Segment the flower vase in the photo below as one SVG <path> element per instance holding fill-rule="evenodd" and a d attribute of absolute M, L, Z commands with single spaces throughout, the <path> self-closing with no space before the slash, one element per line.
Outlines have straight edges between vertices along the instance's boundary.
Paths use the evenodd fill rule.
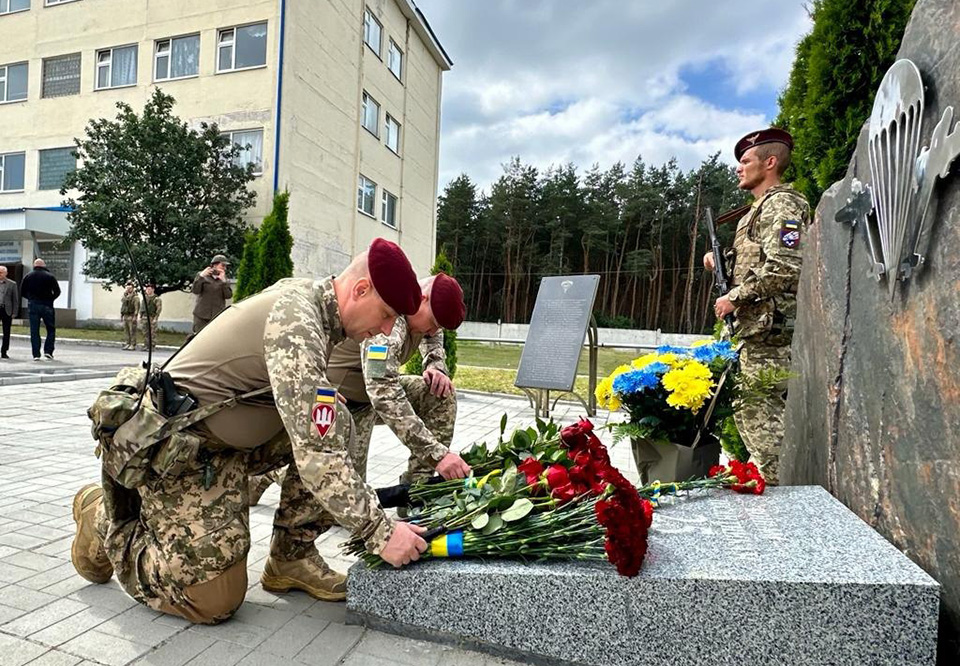
<path fill-rule="evenodd" d="M 707 476 L 711 467 L 719 463 L 721 448 L 720 442 L 712 438 L 709 442 L 701 441 L 697 447 L 693 447 L 675 443 L 665 440 L 654 440 L 646 438 L 631 438 L 632 453 L 643 486 L 656 480 L 665 481 L 682 481 Z"/>

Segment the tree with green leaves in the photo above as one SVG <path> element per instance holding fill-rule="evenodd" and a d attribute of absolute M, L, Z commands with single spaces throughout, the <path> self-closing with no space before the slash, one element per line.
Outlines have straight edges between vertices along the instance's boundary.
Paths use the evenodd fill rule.
<path fill-rule="evenodd" d="M 446 357 L 446 364 L 450 379 L 454 378 L 457 367 L 457 332 L 443 329 L 444 349 Z M 435 275 L 441 272 L 453 277 L 453 265 L 442 251 L 437 256 L 430 274 Z M 423 374 L 423 360 L 419 348 L 404 366 L 404 372 L 408 374 Z"/>
<path fill-rule="evenodd" d="M 258 231 L 249 233 L 244 246 L 243 255 L 238 271 L 238 278 L 235 299 L 239 300 L 259 292 L 283 278 L 293 277 L 293 264 L 291 256 L 293 241 L 288 225 L 289 191 L 275 193 L 271 212 L 267 215 Z"/>
<path fill-rule="evenodd" d="M 142 280 L 156 284 L 156 294 L 190 288 L 197 273 L 215 253 L 236 256 L 241 250 L 245 227 L 244 212 L 255 203 L 255 194 L 246 187 L 254 176 L 254 165 L 238 166 L 239 149 L 214 125 L 201 123 L 199 130 L 191 129 L 173 114 L 174 99 L 157 88 L 139 116 L 127 103 L 117 103 L 118 113 L 115 120 L 95 119 L 87 125 L 85 137 L 74 140 L 80 166 L 67 177 L 61 190 L 71 227 L 66 240 L 80 242 L 90 251 L 82 269 L 88 276 L 105 280 L 108 287 L 132 278 L 132 269 L 123 241 L 128 242 Z M 79 195 L 68 196 L 74 189 Z"/>
<path fill-rule="evenodd" d="M 780 112 L 774 124 L 791 132 L 794 138 L 793 165 L 786 175 L 815 207 L 825 189 L 844 176 L 856 146 L 862 126 L 870 114 L 875 93 L 887 69 L 893 64 L 916 0 L 863 0 L 857 3 L 846 0 L 814 0 L 811 12 L 813 29 L 798 45 L 795 60 L 788 84 L 780 98 Z"/>

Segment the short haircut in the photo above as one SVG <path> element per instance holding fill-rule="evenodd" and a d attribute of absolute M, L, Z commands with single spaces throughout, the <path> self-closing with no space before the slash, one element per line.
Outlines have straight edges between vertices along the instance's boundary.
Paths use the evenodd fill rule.
<path fill-rule="evenodd" d="M 782 176 L 790 164 L 791 158 L 791 150 L 786 144 L 778 142 L 770 142 L 756 146 L 756 156 L 761 161 L 765 161 L 772 156 L 777 158 L 777 163 L 776 170 L 778 176 Z"/>

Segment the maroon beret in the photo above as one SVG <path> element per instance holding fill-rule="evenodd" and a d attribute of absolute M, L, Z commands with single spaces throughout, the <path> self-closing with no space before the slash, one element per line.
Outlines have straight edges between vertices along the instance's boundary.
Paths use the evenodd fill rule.
<path fill-rule="evenodd" d="M 457 280 L 441 272 L 435 276 L 430 293 L 430 303 L 433 316 L 441 327 L 448 330 L 456 330 L 464 320 L 466 312 L 462 289 Z"/>
<path fill-rule="evenodd" d="M 401 315 L 412 315 L 418 311 L 422 300 L 422 293 L 415 273 L 407 257 L 398 245 L 382 238 L 377 238 L 370 244 L 367 260 L 370 277 L 374 288 L 387 305 Z"/>
<path fill-rule="evenodd" d="M 740 139 L 735 146 L 735 158 L 739 161 L 744 153 L 751 148 L 762 144 L 771 143 L 781 143 L 786 145 L 792 151 L 794 143 L 792 137 L 787 131 L 777 128 L 767 128 L 749 134 Z"/>

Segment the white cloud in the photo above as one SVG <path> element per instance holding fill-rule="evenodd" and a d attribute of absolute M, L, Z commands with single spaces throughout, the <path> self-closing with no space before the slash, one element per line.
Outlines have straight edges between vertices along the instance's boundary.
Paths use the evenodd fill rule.
<path fill-rule="evenodd" d="M 796 43 L 810 25 L 802 0 L 730 0 L 712 3 L 701 0 L 596 0 L 575 3 L 569 0 L 417 0 L 455 65 L 444 77 L 440 187 L 463 171 L 485 188 L 502 172 L 501 165 L 514 155 L 538 167 L 571 161 L 584 170 L 596 162 L 605 168 L 619 160 L 629 164 L 639 155 L 651 165 L 676 157 L 682 168 L 691 168 L 718 149 L 732 161 L 731 146 L 743 134 L 771 122 L 764 114 L 786 82 Z M 685 68 L 706 68 L 721 80 L 708 81 L 710 90 L 687 90 L 681 76 Z"/>

